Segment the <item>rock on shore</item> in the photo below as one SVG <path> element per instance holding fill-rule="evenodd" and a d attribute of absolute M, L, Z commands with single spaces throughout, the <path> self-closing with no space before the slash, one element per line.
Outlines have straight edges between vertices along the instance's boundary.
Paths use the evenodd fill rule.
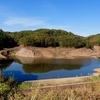
<path fill-rule="evenodd" d="M 37 47 L 26 47 L 20 46 L 18 47 L 11 48 L 5 49 L 0 51 L 0 59 L 4 59 L 7 57 L 5 56 L 12 55 L 13 55 L 21 57 L 25 57 L 28 58 L 26 57 L 35 58 L 44 58 L 42 57 L 46 58 L 50 58 L 63 59 L 71 59 L 80 58 L 78 57 L 83 58 L 89 58 L 93 57 L 91 58 L 96 58 L 100 57 L 100 46 L 94 46 L 93 49 L 79 48 L 80 49 L 70 48 L 52 47 L 49 47 L 45 48 L 41 47 L 43 48 Z"/>
<path fill-rule="evenodd" d="M 27 48 L 21 48 L 20 50 L 16 52 L 16 56 L 25 57 L 35 58 L 39 58 L 43 56 L 42 55 L 40 51 L 39 53 L 38 51 Z"/>
<path fill-rule="evenodd" d="M 8 59 L 6 57 L 1 54 L 0 55 L 0 60 L 4 59 Z"/>
<path fill-rule="evenodd" d="M 39 58 L 43 57 L 48 58 L 52 58 L 63 59 L 61 58 L 69 59 L 73 59 L 79 57 L 84 58 L 85 57 L 92 58 L 90 57 L 96 58 L 100 57 L 100 46 L 94 46 L 94 48 L 92 49 L 81 48 L 77 49 L 73 48 L 64 48 L 58 47 L 54 48 L 50 47 L 46 48 L 30 47 L 25 47 L 27 48 L 24 47 L 20 49 L 20 50 L 16 52 L 16 56 L 26 57 Z"/>
<path fill-rule="evenodd" d="M 17 56 L 28 57 L 34 57 L 35 53 L 30 50 L 26 49 L 27 48 L 23 48 L 19 50 L 16 54 Z"/>

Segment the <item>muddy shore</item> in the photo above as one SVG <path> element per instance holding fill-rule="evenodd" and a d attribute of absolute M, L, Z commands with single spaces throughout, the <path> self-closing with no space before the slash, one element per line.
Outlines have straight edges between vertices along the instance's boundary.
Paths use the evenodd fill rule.
<path fill-rule="evenodd" d="M 28 81 L 24 81 L 26 82 L 30 82 L 34 84 L 34 86 L 36 86 L 40 85 L 46 87 L 50 86 L 48 87 L 53 86 L 57 86 L 70 85 L 74 84 L 87 83 L 87 80 L 89 80 L 93 78 L 94 77 L 98 77 L 100 74 L 100 68 L 96 68 L 98 69 L 94 69 L 94 73 L 92 75 L 86 76 L 79 76 L 67 78 L 62 78 L 50 79 L 38 80 L 32 81 L 34 80 Z"/>
<path fill-rule="evenodd" d="M 44 58 L 42 57 L 46 58 L 50 58 L 61 59 L 70 59 L 81 58 L 85 59 L 83 58 L 96 58 L 100 57 L 100 46 L 94 46 L 94 47 L 93 49 L 81 48 L 78 49 L 74 48 L 68 48 L 54 47 L 56 48 L 50 47 L 46 48 L 34 47 L 28 47 L 18 46 L 20 47 L 9 48 L 3 49 L 5 50 L 0 50 L 0 59 L 6 59 L 7 56 L 16 56 L 23 57 L 38 58 Z"/>

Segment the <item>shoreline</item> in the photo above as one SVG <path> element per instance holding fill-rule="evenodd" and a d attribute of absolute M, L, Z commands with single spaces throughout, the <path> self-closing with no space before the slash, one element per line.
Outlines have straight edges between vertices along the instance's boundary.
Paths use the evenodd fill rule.
<path fill-rule="evenodd" d="M 78 49 L 74 48 L 70 48 L 58 47 L 49 47 L 45 48 L 41 47 L 31 47 L 17 46 L 19 47 L 9 48 L 4 48 L 4 50 L 0 50 L 0 60 L 5 59 L 7 59 L 8 56 L 17 56 L 21 57 L 36 58 L 43 58 L 52 59 L 50 58 L 59 59 L 75 59 L 80 58 L 80 59 L 84 58 L 82 59 L 87 58 L 93 58 L 98 59 L 100 56 L 100 46 L 94 46 L 94 47 L 93 49 L 81 48 L 76 48 Z"/>
<path fill-rule="evenodd" d="M 99 57 L 100 57 L 100 46 L 95 46 L 93 50 L 84 48 L 74 49 L 76 48 L 64 48 L 58 47 L 54 48 L 50 47 L 46 48 L 32 47 L 26 47 L 20 46 L 18 47 L 5 49 L 0 51 L 0 55 L 1 54 L 4 56 L 9 56 L 7 55 L 13 56 L 17 56 L 17 55 L 20 57 L 28 57 L 33 56 L 30 58 L 37 58 L 41 57 L 39 58 L 43 57 L 47 59 L 49 58 L 50 60 L 51 58 L 58 59 L 74 59 L 78 58 L 82 59 L 89 58 L 95 58 L 95 59 Z M 91 76 L 82 76 L 78 77 L 65 78 L 51 79 L 40 80 L 32 81 L 25 81 L 28 82 L 40 83 L 39 82 L 42 84 L 52 84 L 50 85 L 57 84 L 55 85 L 61 84 L 72 83 L 81 82 L 87 79 L 87 78 L 91 78 Z M 99 76 L 100 70 L 100 69 L 94 69 L 95 72 L 94 72 L 92 76 Z M 19 56 L 18 53 L 21 49 L 22 49 L 24 48 L 25 52 L 19 53 Z M 27 54 L 27 56 L 24 55 Z"/>
<path fill-rule="evenodd" d="M 94 73 L 92 75 L 88 76 L 79 76 L 75 77 L 63 78 L 59 78 L 55 79 L 57 78 L 53 79 L 48 79 L 40 80 L 36 80 L 24 81 L 26 84 L 28 82 L 36 85 L 36 86 L 40 85 L 45 87 L 49 86 L 53 86 L 57 85 L 55 86 L 64 85 L 69 85 L 82 83 L 86 83 L 86 81 L 93 78 L 94 77 L 98 77 L 100 74 L 100 68 L 96 68 L 98 69 L 94 69 Z"/>

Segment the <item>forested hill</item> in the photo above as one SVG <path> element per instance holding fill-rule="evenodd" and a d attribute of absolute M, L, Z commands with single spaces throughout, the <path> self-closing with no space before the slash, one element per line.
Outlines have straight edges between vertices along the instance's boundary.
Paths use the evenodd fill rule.
<path fill-rule="evenodd" d="M 38 30 L 31 31 L 31 30 L 16 32 L 5 32 L 2 30 L 0 30 L 0 46 L 3 47 L 10 47 L 18 45 L 30 46 L 41 47 L 50 47 L 48 46 L 55 47 L 71 47 L 80 48 L 82 47 L 91 48 L 95 45 L 100 45 L 100 34 L 94 35 L 88 37 L 84 37 L 76 35 L 71 32 L 64 31 L 64 30 L 48 29 L 36 29 Z"/>
<path fill-rule="evenodd" d="M 10 32 L 4 32 L 1 28 L 0 30 L 0 49 L 12 47 L 16 46 L 17 44 L 13 38 L 11 36 Z"/>
<path fill-rule="evenodd" d="M 39 30 L 32 31 L 28 31 L 14 32 L 13 31 L 12 36 L 16 42 L 20 45 L 21 45 L 21 44 L 25 46 L 29 46 L 44 47 L 48 47 L 50 46 L 55 47 L 59 46 L 64 47 L 75 47 L 77 48 L 85 46 L 84 40 L 83 37 L 78 36 L 73 34 L 73 33 L 62 30 L 58 30 L 52 29 L 53 30 L 47 29 L 37 29 Z"/>

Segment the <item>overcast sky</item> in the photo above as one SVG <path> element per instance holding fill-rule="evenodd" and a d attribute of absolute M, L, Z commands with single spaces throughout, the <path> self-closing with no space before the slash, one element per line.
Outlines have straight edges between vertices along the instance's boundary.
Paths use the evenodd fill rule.
<path fill-rule="evenodd" d="M 4 30 L 5 31 L 12 31 L 31 30 L 35 30 L 40 28 L 59 29 L 60 29 L 73 32 L 75 34 L 83 36 L 88 36 L 94 34 L 100 33 L 100 0 L 0 0 L 0 28 Z"/>

